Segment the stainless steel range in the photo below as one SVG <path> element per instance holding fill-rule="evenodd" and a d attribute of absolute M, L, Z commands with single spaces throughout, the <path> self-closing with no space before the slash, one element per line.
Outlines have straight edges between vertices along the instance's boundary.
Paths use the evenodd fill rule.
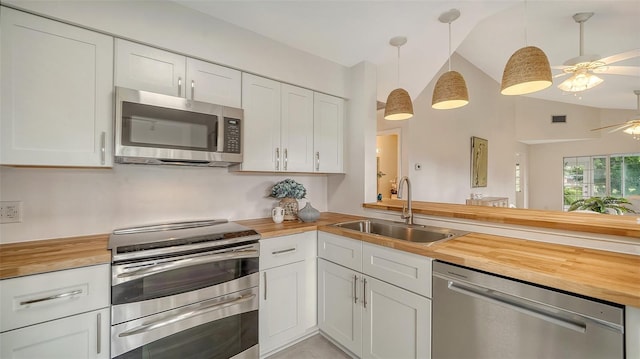
<path fill-rule="evenodd" d="M 109 247 L 112 251 L 112 300 L 111 358 L 181 358 L 223 359 L 232 358 L 258 358 L 259 244 L 260 235 L 249 228 L 222 220 L 173 223 L 115 230 L 109 240 Z"/>

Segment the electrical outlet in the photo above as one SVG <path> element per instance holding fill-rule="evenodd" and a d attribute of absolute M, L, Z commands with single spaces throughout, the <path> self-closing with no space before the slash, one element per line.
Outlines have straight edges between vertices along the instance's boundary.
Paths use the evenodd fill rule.
<path fill-rule="evenodd" d="M 22 218 L 21 219 L 22 211 L 22 201 L 0 201 L 0 223 L 16 223 L 21 222 Z"/>

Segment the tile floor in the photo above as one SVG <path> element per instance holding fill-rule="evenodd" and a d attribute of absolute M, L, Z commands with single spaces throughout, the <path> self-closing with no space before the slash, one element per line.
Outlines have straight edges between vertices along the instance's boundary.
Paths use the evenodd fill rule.
<path fill-rule="evenodd" d="M 346 354 L 320 334 L 317 334 L 304 340 L 271 356 L 267 359 L 350 359 L 351 357 Z"/>

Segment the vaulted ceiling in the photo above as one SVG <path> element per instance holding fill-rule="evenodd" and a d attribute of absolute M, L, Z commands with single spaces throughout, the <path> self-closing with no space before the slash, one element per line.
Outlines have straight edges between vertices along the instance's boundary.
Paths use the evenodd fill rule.
<path fill-rule="evenodd" d="M 594 16 L 584 24 L 584 46 L 586 54 L 596 54 L 604 57 L 634 49 L 640 49 L 640 0 L 622 1 L 523 1 L 507 0 L 485 1 L 438 1 L 434 0 L 412 1 L 221 1 L 175 0 L 184 5 L 291 46 L 346 66 L 352 66 L 362 61 L 372 62 L 378 67 L 378 101 L 385 101 L 389 92 L 398 86 L 397 73 L 398 56 L 396 49 L 388 44 L 393 36 L 406 36 L 409 42 L 401 48 L 400 77 L 399 83 L 415 99 L 446 63 L 449 49 L 448 26 L 437 19 L 444 12 L 453 8 L 460 9 L 461 17 L 452 24 L 452 49 L 500 83 L 505 63 L 511 54 L 526 44 L 540 47 L 547 55 L 552 65 L 562 65 L 564 61 L 579 55 L 579 26 L 571 17 L 578 12 L 595 12 Z M 632 91 L 640 88 L 640 69 L 635 76 L 601 74 L 604 81 L 601 85 L 576 95 L 564 93 L 555 87 L 567 77 L 554 78 L 554 86 L 529 96 L 538 98 L 603 108 L 636 109 L 636 96 Z M 640 56 L 614 64 L 628 66 L 640 66 Z M 554 74 L 559 74 L 562 70 L 554 70 Z"/>

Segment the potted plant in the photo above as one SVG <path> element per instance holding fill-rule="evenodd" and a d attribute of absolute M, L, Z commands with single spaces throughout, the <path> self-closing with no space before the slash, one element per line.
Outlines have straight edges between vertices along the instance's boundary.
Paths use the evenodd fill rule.
<path fill-rule="evenodd" d="M 284 208 L 284 220 L 297 220 L 298 204 L 297 199 L 305 198 L 306 194 L 306 190 L 304 186 L 292 179 L 286 179 L 276 183 L 272 188 L 269 197 L 278 198 L 280 200 L 279 206 Z"/>
<path fill-rule="evenodd" d="M 613 197 L 609 196 L 601 197 L 594 197 L 579 199 L 571 203 L 568 211 L 584 210 L 607 214 L 612 213 L 619 215 L 625 213 L 636 213 L 633 209 L 626 207 L 632 205 L 627 199 L 620 197 Z"/>

